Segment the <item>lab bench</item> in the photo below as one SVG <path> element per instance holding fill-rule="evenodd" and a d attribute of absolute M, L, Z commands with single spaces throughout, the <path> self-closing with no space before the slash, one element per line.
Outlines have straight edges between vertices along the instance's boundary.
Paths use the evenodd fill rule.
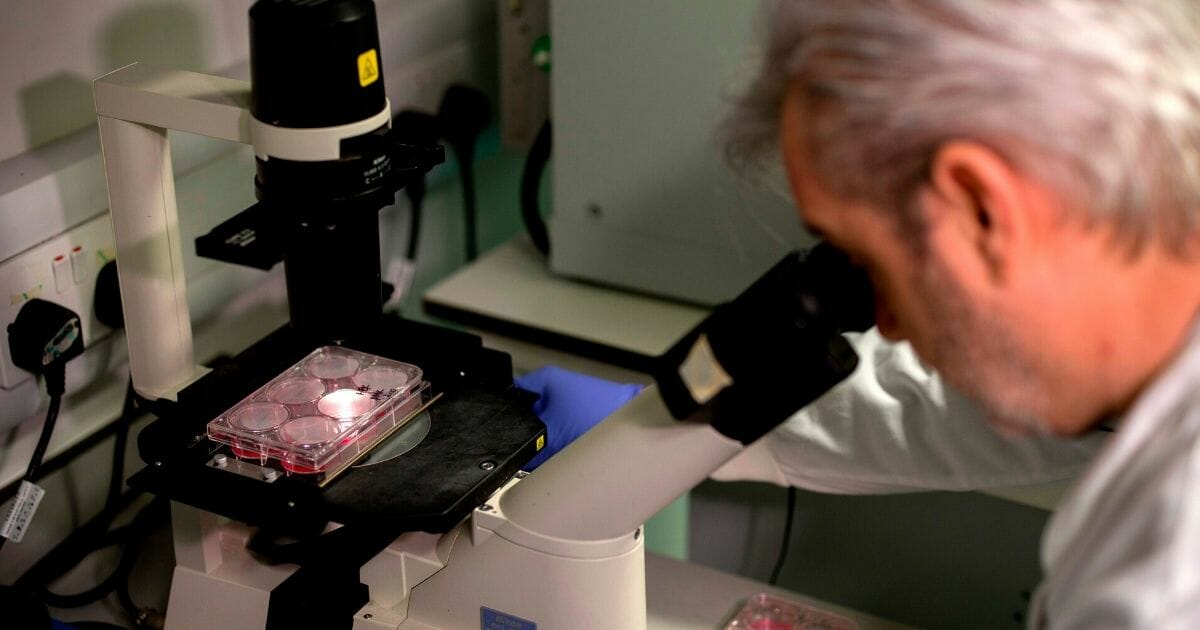
<path fill-rule="evenodd" d="M 898 630 L 910 627 L 827 602 L 806 597 L 739 576 L 648 552 L 646 559 L 647 605 L 647 630 L 714 630 L 721 627 L 733 616 L 747 598 L 759 592 L 764 592 L 845 617 L 857 623 L 860 630 Z"/>

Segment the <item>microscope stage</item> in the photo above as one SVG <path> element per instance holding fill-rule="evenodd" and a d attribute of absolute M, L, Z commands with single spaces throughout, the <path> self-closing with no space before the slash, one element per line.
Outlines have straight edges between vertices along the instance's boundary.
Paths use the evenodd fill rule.
<path fill-rule="evenodd" d="M 207 436 L 214 442 L 227 445 L 233 456 L 245 461 L 258 463 L 265 478 L 275 477 L 272 470 L 288 475 L 311 475 L 324 486 L 414 418 L 430 402 L 426 394 L 429 387 L 419 367 L 339 346 L 325 346 L 315 350 L 207 425 Z"/>
<path fill-rule="evenodd" d="M 179 394 L 179 402 L 155 401 L 152 411 L 160 417 L 139 436 L 140 453 L 149 465 L 130 479 L 131 485 L 213 512 L 286 535 L 303 536 L 321 532 L 328 523 L 364 523 L 394 531 L 447 531 L 520 470 L 544 444 L 545 427 L 530 410 L 533 395 L 513 387 L 508 356 L 483 348 L 477 336 L 387 316 L 377 331 L 336 347 L 307 345 L 286 326 L 225 363 Z M 428 433 L 402 455 L 363 466 L 348 466 L 365 458 L 363 445 L 344 443 L 345 436 L 364 434 L 368 448 L 381 445 L 422 409 L 428 417 Z M 313 427 L 296 426 L 295 436 L 281 430 L 314 419 L 355 429 L 314 440 L 307 432 Z M 351 384 L 372 379 L 367 395 L 360 395 Z M 214 460 L 236 464 L 215 467 Z M 387 380 L 387 388 L 371 384 Z M 323 467 L 324 474 L 306 474 Z M 372 401 L 375 389 L 384 392 Z M 342 414 L 348 421 L 330 419 Z"/>

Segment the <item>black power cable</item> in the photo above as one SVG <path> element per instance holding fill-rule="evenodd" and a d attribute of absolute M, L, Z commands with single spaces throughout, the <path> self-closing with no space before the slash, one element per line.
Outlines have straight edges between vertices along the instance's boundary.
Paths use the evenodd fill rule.
<path fill-rule="evenodd" d="M 113 458 L 110 474 L 109 486 L 104 511 L 108 512 L 116 509 L 116 505 L 121 497 L 124 486 L 124 461 L 130 427 L 137 414 L 137 397 L 131 377 L 128 382 L 121 413 L 117 421 L 116 433 L 114 437 Z"/>
<path fill-rule="evenodd" d="M 474 163 L 476 144 L 479 137 L 491 122 L 491 108 L 487 97 L 481 90 L 461 85 L 451 85 L 443 95 L 437 116 L 442 136 L 449 144 L 459 168 L 463 192 L 465 253 L 468 261 L 474 260 L 478 254 L 477 219 Z"/>
<path fill-rule="evenodd" d="M 155 611 L 138 609 L 129 592 L 129 579 L 147 534 L 151 517 L 167 504 L 158 498 L 141 510 L 131 524 L 109 531 L 112 522 L 141 492 L 124 492 L 124 458 L 130 426 L 137 416 L 137 398 L 131 379 L 127 385 L 121 413 L 116 422 L 109 484 L 105 504 L 100 513 L 78 528 L 41 558 L 17 580 L 12 592 L 27 594 L 45 604 L 61 608 L 80 607 L 96 601 L 115 591 L 126 614 L 139 626 L 156 623 Z M 46 417 L 23 481 L 31 484 L 42 475 L 42 464 L 58 417 L 65 388 L 65 363 L 83 352 L 80 320 L 74 312 L 51 302 L 35 299 L 26 303 L 8 329 L 11 355 L 14 364 L 32 372 L 43 374 L 50 399 Z M 116 544 L 123 544 L 118 567 L 99 584 L 79 593 L 63 595 L 49 591 L 49 585 L 94 552 Z M 96 317 L 115 329 L 122 326 L 115 265 L 110 262 L 100 273 L 97 281 Z M 116 627 L 106 624 L 88 623 L 86 627 Z"/>
<path fill-rule="evenodd" d="M 22 490 L 13 504 L 11 513 L 5 516 L 6 525 L 13 525 L 18 531 L 27 525 L 18 521 L 31 519 L 34 504 L 30 499 L 33 493 L 28 493 L 37 478 L 58 417 L 65 388 L 65 364 L 83 352 L 82 328 L 79 316 L 69 309 L 55 303 L 35 298 L 28 301 L 21 307 L 15 320 L 8 327 L 10 357 L 14 365 L 33 373 L 43 375 L 49 399 L 48 408 L 41 432 L 22 481 Z M 8 533 L 0 539 L 0 549 L 7 539 Z"/>
<path fill-rule="evenodd" d="M 123 577 L 122 567 L 125 563 L 125 554 L 122 552 L 121 561 L 115 570 L 98 584 L 77 593 L 69 594 L 60 594 L 50 591 L 47 586 L 26 584 L 19 580 L 18 585 L 36 588 L 36 592 L 41 600 L 48 605 L 57 608 L 77 608 L 96 602 L 111 593 Z M 105 532 L 100 538 L 93 542 L 93 551 L 100 550 L 124 542 L 133 529 L 132 525 L 127 525 Z"/>
<path fill-rule="evenodd" d="M 106 532 L 94 542 L 91 552 L 118 544 L 123 545 L 117 567 L 98 584 L 82 592 L 70 594 L 53 593 L 45 584 L 34 584 L 25 581 L 28 573 L 16 582 L 18 587 L 30 589 L 47 605 L 58 608 L 77 608 L 96 602 L 115 591 L 124 612 L 136 623 L 140 624 L 154 611 L 144 611 L 135 604 L 130 595 L 128 582 L 154 520 L 166 511 L 168 504 L 166 498 L 156 497 L 142 508 L 131 523 Z"/>
<path fill-rule="evenodd" d="M 109 530 L 112 523 L 120 513 L 143 493 L 138 491 L 123 492 L 123 457 L 129 429 L 138 412 L 137 397 L 130 382 L 127 387 L 122 413 L 116 423 L 118 427 L 114 442 L 113 461 L 107 501 L 101 512 L 77 529 L 40 559 L 17 580 L 16 586 L 32 593 L 45 604 L 58 608 L 78 608 L 95 602 L 115 592 L 123 610 L 139 627 L 149 622 L 157 611 L 140 609 L 130 595 L 129 580 L 149 530 L 150 519 L 155 515 L 159 501 L 153 501 L 142 509 L 130 524 Z M 123 545 L 118 566 L 98 584 L 79 593 L 63 594 L 50 591 L 49 584 L 64 575 L 90 554 L 113 545 Z"/>
<path fill-rule="evenodd" d="M 127 385 L 121 412 L 115 423 L 114 442 L 109 483 L 105 504 L 100 513 L 78 528 L 41 558 L 17 580 L 16 587 L 49 605 L 61 608 L 74 608 L 92 603 L 115 591 L 126 613 L 140 625 L 149 613 L 139 610 L 128 593 L 128 580 L 148 531 L 151 505 L 139 512 L 132 523 L 110 531 L 111 523 L 141 492 L 124 493 L 124 458 L 130 426 L 137 416 L 137 398 L 131 379 Z M 40 469 L 58 414 L 65 385 L 65 362 L 82 352 L 78 315 L 56 304 L 35 300 L 24 306 L 9 331 L 14 363 L 32 371 L 41 371 L 45 376 L 50 403 L 43 429 L 25 477 L 30 483 L 40 475 Z M 63 595 L 49 591 L 49 584 L 65 574 L 93 552 L 117 544 L 123 545 L 119 563 L 115 570 L 97 585 L 78 593 Z M 106 315 L 120 311 L 115 266 L 110 263 L 100 272 L 97 284 L 97 316 L 111 326 L 120 327 L 123 322 Z M 111 297 L 111 308 L 101 308 L 105 296 Z"/>
<path fill-rule="evenodd" d="M 423 201 L 425 193 L 425 181 L 423 177 L 410 183 L 405 189 L 405 194 L 409 201 L 410 208 L 408 241 L 405 252 L 405 258 L 410 261 L 415 261 L 417 257 L 423 209 Z"/>
<path fill-rule="evenodd" d="M 776 585 L 788 553 L 789 546 L 796 508 L 797 496 L 797 490 L 793 487 L 787 488 L 787 503 L 784 530 L 779 553 L 774 567 L 769 580 L 770 585 Z"/>
<path fill-rule="evenodd" d="M 123 460 L 129 426 L 136 417 L 136 395 L 130 382 L 127 387 L 122 414 L 116 421 L 117 425 L 107 499 L 101 511 L 75 530 L 43 556 L 21 576 L 17 583 L 32 588 L 40 588 L 59 578 L 93 552 L 116 543 L 103 540 L 114 519 L 140 495 L 140 491 L 123 492 Z"/>
<path fill-rule="evenodd" d="M 491 107 L 487 96 L 480 90 L 462 85 L 451 85 L 443 95 L 436 116 L 415 110 L 402 110 L 393 118 L 393 128 L 397 137 L 408 143 L 423 145 L 432 144 L 440 138 L 447 142 L 458 166 L 463 196 L 464 230 L 464 252 L 469 262 L 478 256 L 478 220 L 476 182 L 474 167 L 477 140 L 491 122 Z M 410 228 L 405 257 L 410 261 L 416 261 L 426 187 L 424 179 L 419 178 L 406 185 L 405 191 L 410 203 Z"/>
<path fill-rule="evenodd" d="M 459 167 L 463 194 L 464 224 L 464 246 L 466 261 L 474 261 L 478 255 L 477 217 L 475 183 L 472 149 L 470 153 L 455 152 Z"/>
<path fill-rule="evenodd" d="M 414 110 L 405 110 L 398 113 L 393 119 L 393 128 L 395 136 L 404 142 L 416 145 L 431 145 L 436 143 L 441 136 L 439 119 L 433 115 Z M 418 251 L 426 186 L 425 177 L 421 176 L 412 180 L 405 186 L 404 191 L 410 206 L 408 243 L 405 252 L 405 259 L 415 262 Z"/>
<path fill-rule="evenodd" d="M 115 504 L 90 519 L 74 531 L 65 539 L 40 558 L 17 580 L 16 584 L 32 590 L 39 589 L 63 575 L 90 553 L 114 543 L 104 540 L 115 515 L 123 510 L 139 496 L 141 492 L 131 491 L 121 495 Z"/>
<path fill-rule="evenodd" d="M 520 204 L 522 216 L 526 229 L 534 245 L 545 256 L 549 256 L 550 246 L 547 230 L 540 211 L 539 192 L 542 176 L 550 157 L 552 144 L 552 130 L 551 123 L 548 119 L 543 124 L 536 136 L 531 147 L 523 169 L 520 187 Z"/>
<path fill-rule="evenodd" d="M 47 371 L 46 376 L 47 389 L 50 394 L 49 404 L 43 427 L 23 480 L 32 482 L 37 478 L 39 469 L 43 460 L 59 414 L 65 379 L 65 367 L 61 364 Z"/>
<path fill-rule="evenodd" d="M 54 429 L 61 405 L 61 389 L 59 394 L 50 394 L 49 405 L 39 439 L 22 480 L 31 483 L 35 481 Z M 65 381 L 65 375 L 61 374 L 65 369 L 60 365 L 57 369 L 61 375 L 56 379 L 60 382 Z M 2 549 L 8 538 L 0 536 L 0 549 Z M 53 378 L 47 372 L 47 388 L 50 389 L 50 383 Z M 13 509 L 17 509 L 15 503 Z"/>

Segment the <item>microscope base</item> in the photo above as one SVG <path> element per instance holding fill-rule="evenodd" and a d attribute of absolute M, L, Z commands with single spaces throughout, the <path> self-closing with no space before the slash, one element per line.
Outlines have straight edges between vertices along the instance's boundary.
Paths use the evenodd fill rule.
<path fill-rule="evenodd" d="M 539 535 L 512 521 L 501 511 L 501 496 L 521 481 L 516 479 L 474 512 L 460 528 L 444 535 L 438 545 L 445 556 L 444 566 L 429 577 L 411 587 L 406 598 L 388 607 L 386 598 L 399 590 L 370 582 L 367 569 L 393 576 L 412 567 L 395 564 L 401 558 L 394 545 L 363 568 L 363 577 L 371 590 L 371 602 L 355 615 L 353 630 L 489 628 L 498 627 L 528 630 L 535 628 L 574 628 L 583 630 L 644 629 L 647 621 L 644 542 L 641 528 L 613 540 L 572 540 Z M 393 568 L 379 572 L 385 562 Z"/>
<path fill-rule="evenodd" d="M 645 560 L 642 544 L 621 555 L 602 559 L 565 558 L 532 550 L 497 537 L 451 558 L 450 565 L 413 590 L 406 620 L 398 625 L 369 623 L 373 606 L 364 607 L 355 618 L 354 630 L 379 630 L 383 628 L 408 630 L 432 628 L 444 629 L 479 627 L 544 628 L 574 628 L 582 630 L 603 630 L 615 628 L 637 630 L 646 628 Z"/>
<path fill-rule="evenodd" d="M 641 629 L 646 627 L 645 555 L 641 528 L 617 539 L 601 541 L 576 541 L 537 535 L 510 521 L 499 508 L 501 496 L 520 481 L 514 479 L 457 527 L 442 535 L 419 532 L 404 533 L 363 566 L 357 575 L 370 593 L 370 601 L 355 613 L 321 627 L 351 627 L 355 630 L 424 630 L 484 627 L 528 628 Z M 183 630 L 218 628 L 257 630 L 277 627 L 271 598 L 300 568 L 293 564 L 270 564 L 246 549 L 256 529 L 177 503 L 173 506 L 177 561 L 167 614 L 168 628 Z M 320 601 L 306 604 L 320 608 Z"/>
<path fill-rule="evenodd" d="M 167 611 L 167 626 L 175 630 L 198 630 L 210 628 L 266 628 L 272 591 L 287 579 L 298 567 L 292 564 L 269 564 L 251 555 L 245 548 L 255 532 L 254 528 L 235 521 L 227 521 L 216 515 L 178 503 L 172 503 L 172 520 L 176 565 L 172 579 Z"/>

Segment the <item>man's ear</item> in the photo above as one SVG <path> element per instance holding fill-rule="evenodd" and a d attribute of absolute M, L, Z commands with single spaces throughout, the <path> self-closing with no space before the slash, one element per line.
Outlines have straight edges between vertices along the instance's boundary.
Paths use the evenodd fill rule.
<path fill-rule="evenodd" d="M 1029 235 L 1030 206 L 1026 197 L 1027 180 L 993 149 L 973 141 L 951 141 L 940 146 L 935 152 L 930 166 L 929 179 L 923 201 L 923 218 L 931 230 L 949 230 L 948 235 L 960 240 L 960 252 L 965 255 L 976 254 L 992 279 L 1001 280 L 1007 277 L 1012 264 L 1020 260 Z"/>

